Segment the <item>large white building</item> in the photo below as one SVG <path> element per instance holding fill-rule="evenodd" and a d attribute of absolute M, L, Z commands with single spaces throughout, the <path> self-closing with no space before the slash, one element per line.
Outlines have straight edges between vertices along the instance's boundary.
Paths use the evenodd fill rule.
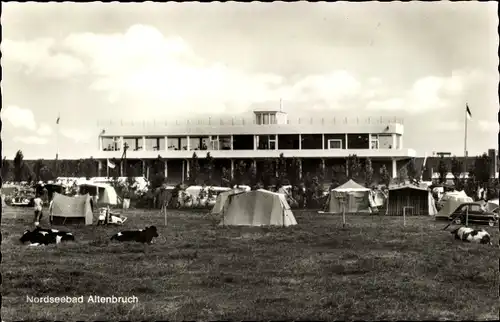
<path fill-rule="evenodd" d="M 234 172 L 235 164 L 243 160 L 248 164 L 254 163 L 259 168 L 259 161 L 268 158 L 278 158 L 281 153 L 286 158 L 297 158 L 301 161 L 303 174 L 319 167 L 328 167 L 345 164 L 345 157 L 355 154 L 360 158 L 371 158 L 375 172 L 384 164 L 395 178 L 400 164 L 416 156 L 416 152 L 403 146 L 404 125 L 395 119 L 348 119 L 335 117 L 290 119 L 286 113 L 276 110 L 255 110 L 251 120 L 240 119 L 222 120 L 209 119 L 205 121 L 185 122 L 174 121 L 150 124 L 123 124 L 105 126 L 99 136 L 99 150 L 95 157 L 99 162 L 100 175 L 105 173 L 106 159 L 121 160 L 125 146 L 127 149 L 126 154 L 127 166 L 141 161 L 143 172 L 147 173 L 148 162 L 161 156 L 165 165 L 165 173 L 168 177 L 183 180 L 190 174 L 190 159 L 195 151 L 201 163 L 208 153 L 215 159 L 216 167 L 219 171 L 224 167 Z M 120 171 L 120 175 L 124 175 L 125 171 L 121 162 L 115 171 Z"/>

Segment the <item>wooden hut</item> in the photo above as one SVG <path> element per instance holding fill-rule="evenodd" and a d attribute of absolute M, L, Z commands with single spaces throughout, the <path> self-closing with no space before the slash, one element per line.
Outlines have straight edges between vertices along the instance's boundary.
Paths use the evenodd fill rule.
<path fill-rule="evenodd" d="M 386 215 L 397 216 L 403 216 L 403 210 L 406 207 L 405 215 L 429 215 L 433 216 L 437 214 L 437 211 L 434 199 L 430 191 L 427 187 L 418 186 L 410 184 L 389 187 L 388 199 L 387 200 Z"/>

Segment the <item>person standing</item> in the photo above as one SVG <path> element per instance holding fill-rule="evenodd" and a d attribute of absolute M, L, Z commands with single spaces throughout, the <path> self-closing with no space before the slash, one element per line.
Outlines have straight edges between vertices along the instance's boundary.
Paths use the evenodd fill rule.
<path fill-rule="evenodd" d="M 43 215 L 42 209 L 43 211 L 43 202 L 39 194 L 37 194 L 34 200 L 34 222 L 35 226 L 37 226 L 41 223 L 40 222 Z"/>

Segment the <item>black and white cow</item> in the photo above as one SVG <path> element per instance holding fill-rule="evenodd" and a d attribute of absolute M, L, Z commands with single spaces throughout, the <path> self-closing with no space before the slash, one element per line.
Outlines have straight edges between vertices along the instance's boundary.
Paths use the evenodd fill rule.
<path fill-rule="evenodd" d="M 111 237 L 112 242 L 114 240 L 121 242 L 134 241 L 143 243 L 152 244 L 153 238 L 158 237 L 157 228 L 154 226 L 150 226 L 143 229 L 137 230 L 122 231 L 117 233 Z"/>
<path fill-rule="evenodd" d="M 492 245 L 491 237 L 489 233 L 483 229 L 479 230 L 473 229 L 469 227 L 460 227 L 450 232 L 454 235 L 455 239 L 461 240 L 467 242 L 475 243 Z"/>
<path fill-rule="evenodd" d="M 58 244 L 65 241 L 74 241 L 75 239 L 71 232 L 65 232 L 54 229 L 45 229 L 38 227 L 32 231 L 26 230 L 20 240 L 23 244 L 29 241 L 30 245 L 28 246 L 38 246 L 52 244 Z"/>

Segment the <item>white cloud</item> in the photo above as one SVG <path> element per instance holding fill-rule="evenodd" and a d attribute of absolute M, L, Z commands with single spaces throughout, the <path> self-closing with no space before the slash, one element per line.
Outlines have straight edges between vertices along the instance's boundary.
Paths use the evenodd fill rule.
<path fill-rule="evenodd" d="M 2 109 L 2 119 L 7 120 L 10 124 L 16 128 L 24 128 L 32 131 L 36 130 L 36 123 L 34 115 L 32 111 L 28 109 L 24 109 L 17 106 L 10 105 Z"/>
<path fill-rule="evenodd" d="M 405 107 L 405 100 L 400 98 L 390 98 L 392 99 L 382 100 L 378 100 L 370 101 L 367 106 L 367 109 L 376 110 L 387 110 L 385 111 L 403 110 Z"/>
<path fill-rule="evenodd" d="M 286 84 L 282 77 L 270 73 L 250 74 L 231 68 L 221 63 L 205 61 L 194 53 L 187 43 L 180 37 L 166 37 L 153 27 L 135 24 L 122 34 L 97 34 L 87 33 L 73 34 L 67 37 L 62 44 L 67 50 L 88 63 L 88 69 L 98 78 L 91 84 L 91 89 L 104 92 L 111 103 L 122 101 L 135 101 L 143 103 L 142 115 L 148 108 L 158 113 L 158 106 L 164 106 L 162 112 L 170 108 L 170 113 L 206 111 L 209 106 L 211 113 L 225 112 L 230 106 L 233 113 L 246 110 L 250 104 L 258 102 L 275 101 L 280 98 L 297 101 L 321 100 L 332 104 L 346 96 L 353 95 L 359 91 L 361 85 L 348 71 L 332 71 L 323 75 L 314 75 L 308 76 L 292 84 Z"/>
<path fill-rule="evenodd" d="M 404 110 L 416 113 L 444 108 L 466 88 L 468 83 L 485 76 L 475 71 L 456 71 L 448 77 L 429 76 L 416 80 L 408 90 L 401 90 L 377 77 L 371 77 L 362 83 L 350 71 L 340 70 L 327 71 L 323 74 L 307 75 L 291 83 L 281 76 L 270 73 L 250 74 L 218 62 L 210 62 L 202 59 L 181 37 L 161 34 L 155 27 L 135 24 L 122 33 L 99 34 L 89 33 L 73 33 L 60 42 L 48 38 L 29 41 L 17 41 L 7 40 L 2 44 L 7 60 L 24 66 L 27 72 L 58 78 L 87 74 L 91 80 L 90 89 L 102 93 L 110 103 L 119 105 L 123 114 L 130 118 L 152 115 L 163 117 L 167 115 L 204 113 L 208 111 L 215 114 L 229 111 L 234 114 L 245 111 L 254 103 L 284 100 L 291 101 L 311 107 L 318 106 L 322 108 L 353 108 L 344 102 L 351 98 L 366 101 L 367 110 Z"/>
<path fill-rule="evenodd" d="M 18 136 L 14 137 L 13 141 L 33 145 L 43 145 L 47 143 L 49 141 L 45 138 L 43 138 L 36 136 L 29 136 L 25 137 Z"/>
<path fill-rule="evenodd" d="M 374 110 L 404 110 L 413 113 L 420 113 L 444 108 L 448 106 L 453 99 L 458 96 L 463 89 L 467 77 L 469 73 L 463 71 L 454 72 L 450 77 L 443 77 L 429 76 L 421 78 L 415 81 L 410 89 L 405 92 L 403 96 L 371 100 L 367 105 L 367 109 Z M 373 97 L 377 96 L 377 91 L 375 88 L 375 92 L 369 94 Z"/>
<path fill-rule="evenodd" d="M 87 143 L 92 137 L 93 136 L 91 132 L 74 128 L 62 128 L 60 132 L 64 136 L 73 140 L 78 143 Z"/>
<path fill-rule="evenodd" d="M 478 121 L 479 129 L 483 132 L 496 132 L 500 130 L 499 128 L 499 124 L 498 122 L 490 121 L 480 120 Z"/>
<path fill-rule="evenodd" d="M 41 136 L 47 136 L 51 134 L 52 134 L 52 128 L 47 124 L 45 123 L 41 123 L 37 131 L 37 134 Z"/>
<path fill-rule="evenodd" d="M 61 79 L 85 73 L 85 66 L 82 61 L 69 54 L 61 52 L 52 54 L 57 49 L 55 40 L 50 38 L 41 38 L 36 40 L 26 41 L 14 41 L 7 39 L 2 41 L 3 66 L 11 66 L 9 65 L 20 67 L 23 72 L 30 75 L 34 75 L 37 77 Z"/>
<path fill-rule="evenodd" d="M 317 75 L 309 76 L 296 83 L 293 87 L 293 94 L 295 94 L 297 100 L 303 100 L 307 101 L 314 100 L 336 101 L 345 97 L 355 95 L 360 90 L 361 86 L 360 82 L 355 79 L 355 77 L 346 71 L 336 71 L 326 75 Z"/>
<path fill-rule="evenodd" d="M 439 121 L 441 122 L 437 123 L 436 129 L 439 131 L 446 131 L 444 132 L 450 131 L 454 131 L 463 130 L 464 125 L 463 122 L 453 121 Z"/>

